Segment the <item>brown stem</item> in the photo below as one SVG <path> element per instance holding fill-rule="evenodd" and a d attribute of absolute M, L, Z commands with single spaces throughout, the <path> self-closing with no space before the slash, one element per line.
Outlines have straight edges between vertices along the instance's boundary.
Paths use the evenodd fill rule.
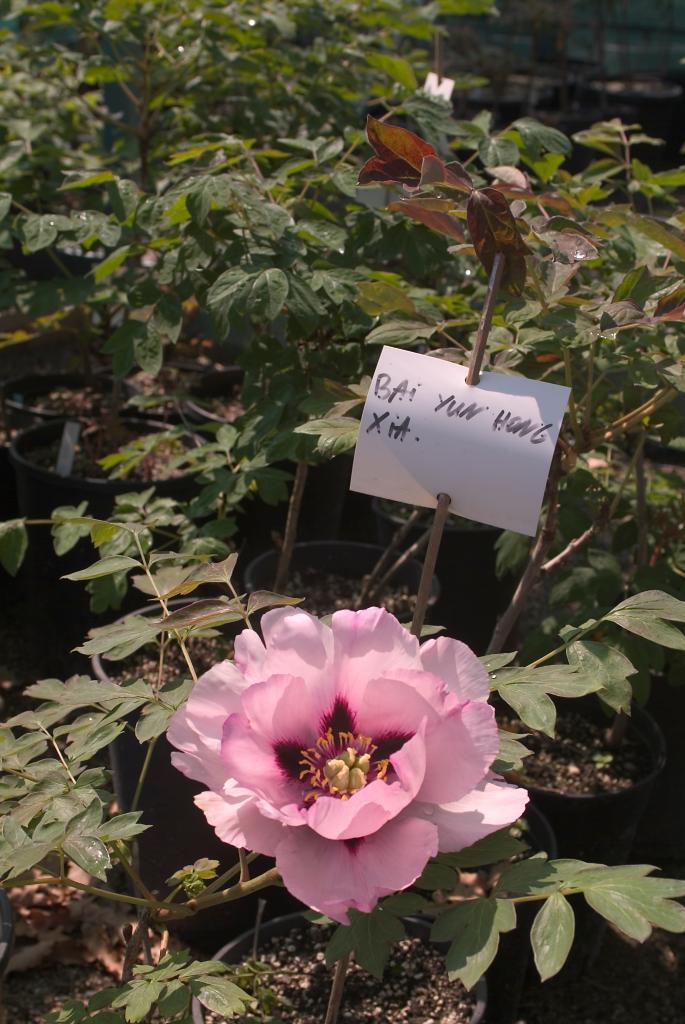
<path fill-rule="evenodd" d="M 529 592 L 538 580 L 540 572 L 556 533 L 558 518 L 558 494 L 561 471 L 561 461 L 557 450 L 554 456 L 548 482 L 548 505 L 545 523 L 532 548 L 527 565 L 520 579 L 509 606 L 499 620 L 493 632 L 487 653 L 500 653 L 520 615 Z"/>
<path fill-rule="evenodd" d="M 348 953 L 339 960 L 336 965 L 327 1009 L 324 1024 L 336 1024 L 340 1008 L 347 973 L 351 958 L 351 954 Z"/>
<path fill-rule="evenodd" d="M 137 960 L 143 945 L 144 937 L 147 933 L 150 911 L 146 908 L 139 911 L 138 920 L 135 929 L 131 928 L 127 939 L 121 975 L 121 982 L 125 983 L 131 980 L 132 976 L 133 968 Z"/>
<path fill-rule="evenodd" d="M 361 608 L 370 595 L 379 588 L 376 582 L 388 563 L 394 551 L 398 549 L 423 514 L 423 509 L 415 509 L 407 519 L 402 523 L 393 536 L 390 542 L 370 573 L 365 579 L 358 601 L 358 607 Z"/>
<path fill-rule="evenodd" d="M 646 495 L 646 483 L 644 459 L 644 450 L 645 434 L 642 430 L 638 443 L 635 462 L 636 508 L 636 514 L 638 534 L 636 561 L 638 568 L 646 566 L 648 561 L 648 511 Z"/>
<path fill-rule="evenodd" d="M 425 556 L 417 595 L 417 599 L 411 627 L 411 631 L 414 636 L 420 638 L 423 626 L 441 540 L 451 501 L 451 497 L 444 492 L 437 495 L 437 504 L 428 540 L 428 545 Z"/>
<path fill-rule="evenodd" d="M 304 492 L 308 471 L 308 464 L 303 460 L 299 460 L 297 466 L 293 487 L 290 498 L 283 543 L 279 556 L 274 588 L 277 593 L 284 589 L 287 584 L 296 537 Z"/>
<path fill-rule="evenodd" d="M 375 588 L 371 593 L 378 597 L 382 593 L 383 589 L 401 568 L 409 561 L 414 558 L 422 551 L 429 541 L 432 529 L 432 525 L 407 549 L 397 558 L 377 583 Z"/>
<path fill-rule="evenodd" d="M 555 556 L 544 563 L 540 569 L 540 573 L 546 573 L 556 568 L 592 538 L 598 531 L 600 526 L 599 521 L 586 529 L 582 534 L 570 541 L 564 549 Z"/>
<path fill-rule="evenodd" d="M 495 306 L 505 264 L 505 259 L 503 253 L 496 253 L 494 259 L 488 285 L 487 294 L 469 363 L 466 379 L 466 384 L 470 386 L 478 384 Z"/>
<path fill-rule="evenodd" d="M 246 849 L 240 848 L 238 851 L 239 855 L 240 869 L 239 883 L 244 883 L 250 880 L 249 862 Z"/>
<path fill-rule="evenodd" d="M 615 715 L 611 727 L 606 731 L 605 740 L 607 747 L 611 750 L 618 750 L 621 746 L 625 738 L 629 722 L 629 717 L 624 711 L 620 711 Z"/>

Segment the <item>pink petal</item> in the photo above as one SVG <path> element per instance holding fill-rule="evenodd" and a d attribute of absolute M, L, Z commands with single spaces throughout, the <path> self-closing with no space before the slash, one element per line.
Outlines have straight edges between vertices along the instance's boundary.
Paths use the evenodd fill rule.
<path fill-rule="evenodd" d="M 434 722 L 440 718 L 436 705 L 442 703 L 439 692 L 439 682 L 435 677 L 419 672 L 392 671 L 389 666 L 381 677 L 363 677 L 349 678 L 343 694 L 356 716 L 358 733 L 370 736 L 375 742 L 380 737 L 390 734 L 412 734 L 418 729 L 422 721 Z"/>
<path fill-rule="evenodd" d="M 494 709 L 485 702 L 477 701 L 458 706 L 437 724 L 429 725 L 426 735 L 426 746 L 428 753 L 425 778 L 418 795 L 419 800 L 434 803 L 443 803 L 461 799 L 479 783 L 487 773 L 499 750 L 499 740 Z"/>
<path fill-rule="evenodd" d="M 258 633 L 254 629 L 246 628 L 236 637 L 234 645 L 234 658 L 236 666 L 250 683 L 262 681 L 269 673 L 264 671 L 264 662 L 266 658 L 266 651 L 263 643 Z"/>
<path fill-rule="evenodd" d="M 288 778 L 279 765 L 271 743 L 266 740 L 251 728 L 245 718 L 238 714 L 233 714 L 227 719 L 224 726 L 221 753 L 224 769 L 224 779 L 231 778 L 254 795 L 263 797 L 270 803 L 277 806 L 299 800 L 301 787 Z"/>
<path fill-rule="evenodd" d="M 379 831 L 357 843 L 345 843 L 325 839 L 307 829 L 289 829 L 276 851 L 276 863 L 287 889 L 297 898 L 314 909 L 344 924 L 348 924 L 347 911 L 353 908 L 363 912 L 370 912 L 380 898 L 408 887 L 419 877 L 428 860 L 437 853 L 437 832 L 430 822 L 411 817 L 391 822 Z"/>
<path fill-rule="evenodd" d="M 418 655 L 418 640 L 401 626 L 396 618 L 382 608 L 370 608 L 358 612 L 343 610 L 334 613 L 331 620 L 331 627 L 334 639 L 336 673 L 339 686 L 342 690 L 353 681 L 360 678 L 373 678 L 386 675 L 389 669 L 400 669 L 421 670 L 421 665 Z"/>
<path fill-rule="evenodd" d="M 494 775 L 490 775 L 473 790 L 458 801 L 440 805 L 414 803 L 410 811 L 437 825 L 439 837 L 439 848 L 441 852 L 454 852 L 464 849 L 493 832 L 513 823 L 522 815 L 528 801 L 528 794 L 525 789 L 506 783 Z"/>
<path fill-rule="evenodd" d="M 240 692 L 245 686 L 245 681 L 238 669 L 229 661 L 222 661 L 201 676 L 186 703 L 172 717 L 167 733 L 170 742 L 183 753 L 172 755 L 172 763 L 185 774 L 215 789 L 220 789 L 226 777 L 226 771 L 221 758 L 221 742 L 224 723 L 228 716 L 240 709 Z"/>
<path fill-rule="evenodd" d="M 314 743 L 319 734 L 319 723 L 326 707 L 323 700 L 326 696 L 311 690 L 302 678 L 285 675 L 274 675 L 263 682 L 253 684 L 245 692 L 242 699 L 242 707 L 251 727 L 259 734 L 271 742 L 291 740 L 297 741 L 301 747 L 307 748 Z"/>
<path fill-rule="evenodd" d="M 346 800 L 333 796 L 320 796 L 307 811 L 307 825 L 322 837 L 332 840 L 348 840 L 366 836 L 377 831 L 389 821 L 394 818 L 414 799 L 423 779 L 426 755 L 422 727 L 418 733 L 390 758 L 398 778 L 389 784 L 382 780 L 375 780 Z"/>
<path fill-rule="evenodd" d="M 201 809 L 221 840 L 235 847 L 244 848 L 274 857 L 278 844 L 282 841 L 284 834 L 283 824 L 263 816 L 260 812 L 252 795 L 237 787 L 222 794 L 209 791 L 202 792 L 195 797 L 195 803 Z"/>
<path fill-rule="evenodd" d="M 487 700 L 490 693 L 490 680 L 487 672 L 477 657 L 467 645 L 455 639 L 442 637 L 426 641 L 420 648 L 420 659 L 424 669 L 439 677 L 462 702 L 469 700 Z"/>

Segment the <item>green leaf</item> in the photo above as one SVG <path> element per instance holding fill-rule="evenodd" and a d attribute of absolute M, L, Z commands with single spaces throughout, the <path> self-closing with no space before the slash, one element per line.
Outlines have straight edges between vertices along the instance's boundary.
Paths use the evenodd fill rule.
<path fill-rule="evenodd" d="M 62 578 L 74 581 L 95 579 L 113 574 L 119 572 L 142 567 L 140 561 L 129 556 L 120 555 L 122 556 L 113 556 L 102 559 L 86 568 L 63 576 Z"/>
<path fill-rule="evenodd" d="M 367 313 L 372 316 L 376 316 L 386 312 L 400 311 L 411 315 L 416 313 L 416 307 L 413 301 L 407 294 L 405 290 L 382 281 L 366 281 L 359 284 L 359 305 Z"/>
<path fill-rule="evenodd" d="M 525 844 L 510 834 L 509 829 L 502 829 L 482 839 L 461 851 L 445 855 L 446 859 L 456 867 L 465 868 L 480 867 L 508 860 L 523 853 L 527 848 Z"/>
<path fill-rule="evenodd" d="M 453 940 L 445 960 L 450 980 L 460 979 L 467 989 L 472 988 L 482 976 L 495 958 L 499 944 L 499 933 L 513 930 L 516 922 L 515 906 L 511 901 L 492 898 L 484 898 L 455 904 L 437 918 L 432 928 L 431 937 L 436 941 Z"/>
<path fill-rule="evenodd" d="M 573 665 L 552 665 L 537 667 L 505 668 L 492 675 L 492 686 L 515 711 L 521 720 L 532 728 L 553 736 L 556 718 L 556 707 L 548 695 L 567 697 L 578 697 L 597 691 L 602 685 L 602 680 L 590 671 L 581 671 Z"/>
<path fill-rule="evenodd" d="M 514 141 L 502 136 L 495 136 L 481 140 L 478 149 L 479 156 L 485 167 L 512 166 L 519 162 L 519 150 Z"/>
<path fill-rule="evenodd" d="M 288 295 L 289 288 L 288 279 L 284 272 L 277 268 L 270 268 L 257 276 L 252 286 L 249 298 L 249 310 L 252 316 L 259 318 L 265 317 L 267 321 L 272 321 L 278 316 Z"/>
<path fill-rule="evenodd" d="M 0 192 L 0 221 L 4 220 L 11 207 L 12 198 L 10 193 Z"/>
<path fill-rule="evenodd" d="M 140 980 L 136 979 L 125 986 L 121 994 L 112 1001 L 112 1007 L 123 1007 L 126 1021 L 135 1024 L 145 1020 L 158 998 L 162 990 L 162 984 L 154 980 Z"/>
<path fill-rule="evenodd" d="M 136 332 L 133 338 L 133 353 L 135 360 L 143 371 L 154 376 L 158 374 L 162 366 L 164 341 L 162 336 L 151 321 L 145 324 L 141 324 L 141 329 Z"/>
<path fill-rule="evenodd" d="M 28 534 L 23 519 L 15 519 L 0 522 L 0 563 L 11 576 L 16 576 L 23 562 L 28 546 Z"/>
<path fill-rule="evenodd" d="M 115 175 L 111 171 L 105 170 L 101 171 L 87 173 L 84 177 L 81 172 L 66 172 L 65 177 L 65 181 L 60 188 L 60 191 L 79 189 L 101 184 L 115 180 Z"/>
<path fill-rule="evenodd" d="M 513 122 L 509 128 L 517 131 L 520 136 L 527 154 L 534 160 L 540 159 L 544 152 L 559 154 L 568 157 L 572 151 L 572 143 L 563 133 L 558 130 L 543 124 L 530 117 L 524 117 Z"/>
<path fill-rule="evenodd" d="M 405 930 L 401 921 L 382 907 L 378 907 L 366 915 L 354 909 L 349 911 L 350 925 L 339 927 L 334 933 L 326 948 L 326 963 L 331 966 L 349 952 L 354 951 L 355 958 L 359 964 L 376 978 L 381 979 L 392 945 L 405 937 Z"/>
<path fill-rule="evenodd" d="M 63 848 L 66 855 L 87 872 L 99 879 L 106 880 L 106 872 L 111 866 L 109 854 L 104 844 L 96 836 L 70 836 L 64 843 Z"/>
<path fill-rule="evenodd" d="M 32 214 L 24 219 L 22 223 L 22 231 L 25 244 L 29 252 L 35 252 L 50 246 L 57 238 L 59 229 L 69 226 L 68 218 L 61 216 L 49 214 L 41 215 Z"/>
<path fill-rule="evenodd" d="M 546 980 L 558 973 L 568 957 L 573 941 L 575 926 L 575 918 L 574 913 L 567 899 L 558 892 L 549 896 L 536 916 L 531 931 L 531 941 L 535 963 L 542 981 Z"/>
<path fill-rule="evenodd" d="M 200 1003 L 207 1009 L 216 1013 L 232 1017 L 244 1012 L 252 997 L 232 982 L 223 978 L 211 978 L 210 980 L 193 981 L 192 988 Z"/>
<path fill-rule="evenodd" d="M 125 245 L 116 249 L 97 265 L 94 270 L 94 278 L 96 283 L 100 283 L 117 270 L 126 260 L 131 250 L 131 246 Z"/>
<path fill-rule="evenodd" d="M 255 591 L 250 594 L 248 598 L 247 613 L 249 615 L 266 608 L 296 605 L 300 603 L 304 599 L 297 597 L 292 597 L 281 595 L 267 591 Z"/>
<path fill-rule="evenodd" d="M 398 83 L 410 91 L 415 91 L 419 86 L 413 69 L 406 59 L 379 52 L 372 52 L 366 55 L 367 63 L 387 75 L 390 80 Z"/>
<path fill-rule="evenodd" d="M 329 418 L 313 419 L 295 428 L 294 432 L 318 437 L 316 451 L 330 458 L 355 448 L 359 431 L 360 421 L 352 417 L 333 417 Z"/>
<path fill-rule="evenodd" d="M 429 338 L 435 333 L 436 325 L 418 321 L 400 320 L 392 320 L 373 329 L 366 337 L 366 342 L 375 345 L 412 345 L 416 340 Z"/>
<path fill-rule="evenodd" d="M 452 890 L 455 886 L 457 882 L 457 878 L 455 868 L 441 857 L 435 858 L 428 862 L 422 873 L 414 884 L 419 888 L 430 891 L 434 891 L 438 889 Z"/>
<path fill-rule="evenodd" d="M 685 650 L 685 634 L 670 623 L 674 622 L 685 623 L 685 601 L 681 601 L 661 591 L 653 590 L 635 595 L 622 602 L 603 618 L 615 623 L 632 633 L 672 649 Z"/>
<path fill-rule="evenodd" d="M 616 711 L 629 711 L 632 698 L 632 687 L 628 677 L 635 674 L 637 670 L 626 656 L 618 650 L 603 643 L 583 640 L 572 643 L 567 649 L 567 656 L 569 663 L 588 675 L 595 674 L 601 682 L 601 688 L 597 695 Z"/>
<path fill-rule="evenodd" d="M 215 563 L 206 563 L 189 571 L 184 579 L 162 594 L 165 600 L 176 596 L 190 593 L 200 585 L 206 583 L 218 583 L 226 585 L 230 583 L 238 558 L 237 553 L 231 553 L 225 560 Z"/>
<path fill-rule="evenodd" d="M 53 509 L 51 518 L 57 522 L 50 528 L 56 555 L 61 556 L 73 549 L 79 540 L 90 535 L 90 526 L 80 522 L 59 521 L 67 520 L 71 517 L 82 517 L 87 508 L 87 501 L 83 501 L 77 506 L 63 506 Z"/>

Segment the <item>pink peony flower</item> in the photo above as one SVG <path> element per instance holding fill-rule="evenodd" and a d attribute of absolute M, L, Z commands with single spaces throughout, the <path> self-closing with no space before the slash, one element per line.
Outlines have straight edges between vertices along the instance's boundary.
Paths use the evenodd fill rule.
<path fill-rule="evenodd" d="M 286 888 L 301 901 L 345 924 L 349 908 L 369 912 L 381 897 L 410 886 L 437 851 L 458 851 L 520 817 L 528 794 L 488 772 L 499 747 L 487 673 L 468 646 L 445 637 L 420 643 L 384 609 L 335 612 L 330 627 L 298 608 L 269 611 L 262 620 L 263 643 L 255 631 L 244 629 L 235 642 L 235 663 L 224 661 L 203 674 L 188 701 L 171 720 L 168 737 L 179 752 L 171 755 L 176 768 L 209 787 L 195 799 L 222 841 L 274 857 Z"/>

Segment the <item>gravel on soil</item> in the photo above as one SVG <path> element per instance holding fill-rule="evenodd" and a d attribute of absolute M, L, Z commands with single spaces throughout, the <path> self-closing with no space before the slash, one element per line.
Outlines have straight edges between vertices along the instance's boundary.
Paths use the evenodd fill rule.
<path fill-rule="evenodd" d="M 507 726 L 515 731 L 527 733 L 526 745 L 534 753 L 525 759 L 519 781 L 523 784 L 563 793 L 580 794 L 596 794 L 629 788 L 648 774 L 652 767 L 652 758 L 646 745 L 638 738 L 628 734 L 618 750 L 609 750 L 605 741 L 606 726 L 601 726 L 572 711 L 563 711 L 558 714 L 555 737 L 551 738 L 542 733 L 533 731 L 518 720 L 510 721 Z"/>
<path fill-rule="evenodd" d="M 406 938 L 394 947 L 381 982 L 352 962 L 347 976 L 339 1020 L 341 1024 L 462 1024 L 470 1021 L 476 1001 L 474 994 L 466 992 L 462 985 L 448 980 L 445 970 L 444 954 L 420 938 Z M 319 1024 L 324 1019 L 332 982 L 332 970 L 326 966 L 324 950 L 331 933 L 330 928 L 296 926 L 288 935 L 277 937 L 265 944 L 259 956 L 260 963 L 275 973 L 264 973 L 260 978 L 260 985 L 274 994 L 265 1020 L 274 1019 L 285 1024 Z M 222 1014 L 206 1013 L 206 1024 L 228 1024 Z"/>
<path fill-rule="evenodd" d="M 140 433 L 123 432 L 121 437 L 117 438 L 116 444 L 107 443 L 108 430 L 105 426 L 96 428 L 96 432 L 83 433 L 82 438 L 76 446 L 73 464 L 70 475 L 74 477 L 106 480 L 110 479 L 110 473 L 100 465 L 99 460 L 118 448 L 136 439 Z M 160 444 L 127 473 L 126 480 L 148 483 L 176 478 L 182 474 L 181 470 L 170 467 L 170 461 L 178 456 L 181 450 L 178 441 L 168 441 Z M 60 447 L 61 439 L 57 438 L 48 444 L 32 448 L 28 454 L 31 463 L 49 470 L 55 470 Z"/>
<path fill-rule="evenodd" d="M 98 415 L 109 397 L 105 390 L 96 386 L 85 385 L 80 387 L 73 387 L 59 386 L 43 394 L 14 395 L 10 393 L 9 398 L 20 401 L 23 408 L 27 411 L 48 412 L 73 418 L 86 418 Z"/>
<path fill-rule="evenodd" d="M 315 615 L 325 615 L 341 609 L 356 608 L 361 592 L 361 581 L 344 577 L 333 573 L 324 573 L 317 569 L 305 569 L 294 571 L 291 575 L 288 590 L 291 594 L 304 597 L 301 608 Z M 416 602 L 416 596 L 406 584 L 402 585 L 392 584 L 383 589 L 380 595 L 374 595 L 372 603 L 381 605 L 403 622 L 411 618 Z"/>

